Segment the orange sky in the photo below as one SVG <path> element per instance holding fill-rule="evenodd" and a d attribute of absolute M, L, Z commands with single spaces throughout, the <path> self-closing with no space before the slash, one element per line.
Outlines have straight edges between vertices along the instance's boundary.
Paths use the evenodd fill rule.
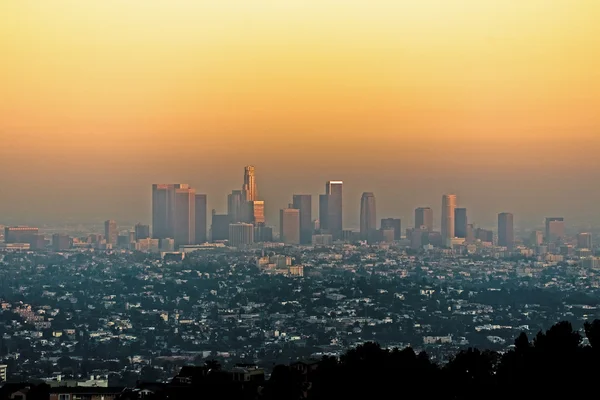
<path fill-rule="evenodd" d="M 0 3 L 0 184 L 11 189 L 0 195 L 0 220 L 53 214 L 104 219 L 109 217 L 149 220 L 149 185 L 156 181 L 188 182 L 211 196 L 211 206 L 223 210 L 226 192 L 239 187 L 244 164 L 257 165 L 260 191 L 265 197 L 272 225 L 276 225 L 277 210 L 285 205 L 293 192 L 321 193 L 326 179 L 345 179 L 348 225 L 356 222 L 361 191 L 376 192 L 380 217 L 398 215 L 410 219 L 412 208 L 426 203 L 438 209 L 442 192 L 455 191 L 480 221 L 493 221 L 495 211 L 513 211 L 537 220 L 547 212 L 582 218 L 600 202 L 600 189 L 592 188 L 600 168 L 600 2 L 593 0 L 378 0 L 374 1 L 330 0 L 216 0 L 102 0 L 5 0 Z"/>

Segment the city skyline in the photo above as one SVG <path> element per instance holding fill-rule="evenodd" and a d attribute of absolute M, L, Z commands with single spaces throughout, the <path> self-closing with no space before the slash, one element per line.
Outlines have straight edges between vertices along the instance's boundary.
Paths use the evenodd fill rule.
<path fill-rule="evenodd" d="M 242 190 L 233 190 L 225 196 L 225 208 L 211 209 L 217 213 L 227 216 L 230 223 L 238 223 L 247 222 L 255 224 L 266 224 L 274 228 L 280 226 L 279 218 L 281 209 L 292 208 L 308 210 L 308 218 L 312 217 L 310 225 L 316 220 L 320 220 L 320 205 L 312 201 L 312 194 L 292 194 L 293 202 L 288 202 L 286 206 L 278 207 L 276 219 L 267 219 L 265 211 L 272 206 L 266 206 L 265 200 L 243 201 L 248 193 L 253 193 L 252 197 L 257 199 L 256 171 L 255 166 L 244 166 L 244 173 Z M 155 200 L 156 188 L 174 192 L 170 195 L 166 195 L 163 200 L 175 204 L 178 193 L 180 198 L 185 194 L 189 197 L 187 201 L 189 210 L 185 217 L 181 215 L 180 220 L 188 218 L 200 222 L 206 221 L 206 231 L 201 227 L 196 228 L 195 223 L 187 227 L 189 244 L 196 242 L 195 236 L 199 235 L 202 239 L 207 237 L 211 222 L 208 213 L 210 203 L 207 195 L 198 193 L 190 184 L 182 183 L 157 184 L 152 183 L 153 193 L 151 198 Z M 412 211 L 413 218 L 407 218 L 411 213 L 404 212 L 387 215 L 383 215 L 384 219 L 401 219 L 403 226 L 416 226 L 418 221 L 423 220 L 424 225 L 431 224 L 430 229 L 443 230 L 444 206 L 446 197 L 452 199 L 450 207 L 453 211 L 448 217 L 452 237 L 461 238 L 466 237 L 466 233 L 459 235 L 455 232 L 459 221 L 466 227 L 473 226 L 472 222 L 467 225 L 466 215 L 467 207 L 457 207 L 457 194 L 444 194 L 442 198 L 442 206 L 436 214 L 435 207 L 425 206 L 415 207 Z M 348 226 L 346 221 L 347 213 L 352 214 L 351 211 L 343 210 L 342 229 L 360 232 L 360 225 L 365 196 L 375 198 L 374 192 L 363 192 L 358 201 L 359 208 L 354 217 L 358 223 Z M 342 192 L 343 181 L 337 180 L 330 180 L 326 182 L 325 196 L 332 190 L 338 190 L 338 198 L 346 204 L 346 196 Z M 495 224 L 476 222 L 475 226 L 493 230 L 497 232 L 498 218 L 502 214 L 508 214 L 512 217 L 513 213 L 500 212 L 493 215 Z M 559 222 L 564 223 L 565 217 L 551 217 L 545 216 L 543 220 L 546 235 L 549 228 L 548 223 Z M 149 223 L 156 219 L 153 210 L 150 217 L 137 220 L 136 224 Z M 539 220 L 537 224 L 526 222 L 521 224 L 521 228 L 544 227 Z M 198 218 L 194 216 L 196 207 L 201 207 L 206 211 L 206 219 L 201 214 Z M 6 225 L 19 226 L 25 226 L 32 225 L 25 222 L 11 223 Z M 175 217 L 166 215 L 164 224 L 174 224 L 169 221 Z M 173 208 L 170 213 L 174 212 L 174 205 L 165 205 L 166 209 Z M 165 237 L 174 236 L 159 233 L 159 237 Z M 158 223 L 158 232 L 165 230 Z M 304 226 L 308 226 L 308 220 L 304 217 Z M 106 225 L 109 220 L 102 220 L 106 230 Z M 338 185 L 341 189 L 332 189 Z M 248 203 L 249 207 L 245 207 L 243 203 Z M 130 224 L 132 220 L 123 220 Z M 116 223 L 113 218 L 109 222 Z M 559 228 L 564 232 L 565 227 Z M 250 186 L 245 182 L 251 182 Z M 469 218 L 468 222 L 473 221 Z"/>
<path fill-rule="evenodd" d="M 0 220 L 10 223 L 51 223 L 62 221 L 142 220 L 151 206 L 145 190 L 153 182 L 186 182 L 209 196 L 208 208 L 223 211 L 226 193 L 240 189 L 238 168 L 249 163 L 261 170 L 259 196 L 270 201 L 266 220 L 275 220 L 292 193 L 321 194 L 322 183 L 333 177 L 345 181 L 344 225 L 358 228 L 359 195 L 365 191 L 376 193 L 380 215 L 397 215 L 408 222 L 415 204 L 436 207 L 441 193 L 457 193 L 472 219 L 492 228 L 497 213 L 509 209 L 524 223 L 538 223 L 549 215 L 562 215 L 574 223 L 600 223 L 595 207 L 600 200 L 600 190 L 591 185 L 600 170 L 600 160 L 595 156 L 600 148 L 600 89 L 598 49 L 600 4 L 586 0 L 495 0 L 483 1 L 461 0 L 383 1 L 376 7 L 366 0 L 341 4 L 335 0 L 296 2 L 239 1 L 205 2 L 174 0 L 167 3 L 56 0 L 51 3 L 7 0 L 0 3 L 0 49 L 5 56 L 0 75 L 0 138 L 9 145 L 0 148 L 0 184 L 7 188 L 0 197 Z M 575 199 L 572 193 L 587 193 Z"/>

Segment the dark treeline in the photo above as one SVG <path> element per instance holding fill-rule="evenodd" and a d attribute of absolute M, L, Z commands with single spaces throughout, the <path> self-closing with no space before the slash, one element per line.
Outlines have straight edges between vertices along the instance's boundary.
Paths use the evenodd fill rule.
<path fill-rule="evenodd" d="M 458 353 L 446 364 L 442 366 L 432 363 L 424 352 L 417 354 L 410 348 L 389 350 L 383 349 L 376 343 L 367 343 L 349 351 L 339 359 L 325 357 L 312 373 L 302 374 L 290 366 L 277 366 L 263 393 L 266 399 L 296 399 L 305 396 L 311 399 L 353 398 L 372 399 L 397 399 L 413 397 L 455 399 L 530 399 L 563 396 L 596 396 L 599 391 L 593 383 L 600 375 L 600 320 L 585 324 L 584 330 L 590 345 L 582 345 L 583 337 L 567 322 L 560 322 L 530 340 L 524 332 L 516 339 L 514 349 L 503 353 L 470 349 Z"/>
<path fill-rule="evenodd" d="M 377 343 L 369 342 L 348 351 L 340 358 L 326 357 L 317 362 L 275 366 L 269 381 L 243 382 L 232 380 L 232 374 L 222 371 L 217 361 L 207 361 L 203 367 L 185 367 L 170 384 L 140 383 L 137 389 L 129 389 L 116 396 L 116 400 L 148 400 L 220 398 L 280 400 L 315 399 L 319 400 L 342 399 L 402 399 L 406 398 L 445 399 L 527 399 L 568 397 L 573 398 L 596 398 L 599 390 L 594 383 L 600 375 L 600 320 L 584 323 L 584 334 L 590 345 L 583 345 L 583 336 L 568 322 L 560 322 L 530 339 L 522 332 L 516 339 L 514 349 L 501 353 L 471 348 L 457 353 L 446 365 L 439 365 L 431 361 L 425 352 L 416 353 L 411 348 L 390 350 L 381 348 Z M 48 385 L 42 384 L 32 388 L 26 399 L 45 400 L 51 398 Z M 13 392 L 0 387 L 0 400 L 9 399 Z M 159 388 L 156 392 L 142 395 L 142 388 Z"/>

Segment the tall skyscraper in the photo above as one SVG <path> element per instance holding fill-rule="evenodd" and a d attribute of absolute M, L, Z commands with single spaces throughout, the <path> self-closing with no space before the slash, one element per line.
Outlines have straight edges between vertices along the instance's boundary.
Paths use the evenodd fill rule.
<path fill-rule="evenodd" d="M 452 239 L 455 237 L 454 226 L 455 224 L 454 217 L 456 205 L 456 195 L 450 194 L 442 196 L 442 210 L 441 227 L 442 245 L 446 247 L 451 247 L 452 243 Z"/>
<path fill-rule="evenodd" d="M 182 187 L 175 189 L 174 228 L 174 233 L 173 237 L 175 241 L 175 246 L 195 244 L 195 190 L 186 185 Z"/>
<path fill-rule="evenodd" d="M 468 219 L 467 216 L 467 208 L 456 208 L 454 212 L 454 236 L 458 238 L 465 238 L 466 240 L 467 234 Z"/>
<path fill-rule="evenodd" d="M 174 191 L 178 184 L 153 184 L 152 189 L 152 233 L 154 239 L 173 238 L 173 220 L 174 198 Z"/>
<path fill-rule="evenodd" d="M 319 228 L 317 229 L 324 231 L 328 231 L 328 194 L 320 194 L 319 197 Z"/>
<path fill-rule="evenodd" d="M 312 220 L 312 196 L 304 194 L 297 194 L 293 196 L 293 208 L 298 209 L 300 214 L 299 216 L 300 220 L 300 243 L 305 244 L 311 244 L 312 240 L 313 227 Z"/>
<path fill-rule="evenodd" d="M 244 176 L 243 193 L 245 201 L 253 201 L 258 200 L 255 173 L 255 166 L 246 166 L 244 170 Z"/>
<path fill-rule="evenodd" d="M 195 194 L 195 243 L 198 244 L 206 243 L 208 239 L 207 230 L 207 194 Z"/>
<path fill-rule="evenodd" d="M 375 197 L 373 193 L 369 192 L 364 192 L 361 197 L 360 220 L 360 240 L 372 240 L 376 231 L 376 206 Z"/>
<path fill-rule="evenodd" d="M 300 210 L 293 208 L 280 209 L 280 234 L 282 242 L 288 244 L 300 244 Z"/>
<path fill-rule="evenodd" d="M 514 219 L 513 214 L 505 212 L 498 214 L 498 245 L 503 247 L 507 247 L 508 249 L 512 249 L 514 245 Z"/>
<path fill-rule="evenodd" d="M 243 198 L 243 194 L 242 190 L 233 190 L 231 194 L 228 195 L 228 203 L 227 212 L 230 218 L 230 223 L 247 222 L 247 217 L 244 213 L 246 202 Z"/>
<path fill-rule="evenodd" d="M 244 223 L 238 223 L 234 224 L 229 224 L 229 247 L 244 247 L 250 245 L 254 243 L 254 227 L 252 224 Z"/>
<path fill-rule="evenodd" d="M 228 240 L 229 236 L 229 216 L 226 214 L 216 214 L 216 210 L 212 210 L 211 233 L 211 241 L 221 241 Z"/>
<path fill-rule="evenodd" d="M 467 227 L 467 234 L 465 240 L 466 243 L 473 243 L 475 240 L 474 231 L 475 229 L 473 224 L 468 224 Z"/>
<path fill-rule="evenodd" d="M 554 242 L 565 237 L 565 223 L 563 217 L 547 217 L 545 223 L 546 233 L 545 239 L 547 243 Z"/>
<path fill-rule="evenodd" d="M 400 241 L 402 233 L 401 230 L 401 219 L 395 218 L 384 218 L 386 219 L 381 219 L 381 229 L 384 230 L 393 229 L 394 231 L 394 240 L 398 241 L 399 239 Z"/>
<path fill-rule="evenodd" d="M 265 224 L 265 206 L 264 201 L 255 200 L 248 202 L 249 214 L 250 217 L 248 222 L 254 224 L 255 226 L 259 224 Z"/>
<path fill-rule="evenodd" d="M 415 210 L 415 229 L 420 229 L 424 226 L 426 230 L 431 231 L 433 230 L 433 210 L 429 207 L 420 207 Z"/>
<path fill-rule="evenodd" d="M 343 181 L 328 181 L 326 184 L 326 198 L 325 202 L 326 206 L 326 217 L 327 231 L 332 234 L 334 240 L 338 240 L 342 238 L 343 224 Z M 321 222 L 323 223 L 323 217 L 320 215 Z M 321 226 L 322 230 L 324 228 L 322 224 Z"/>
<path fill-rule="evenodd" d="M 577 247 L 581 249 L 592 249 L 593 246 L 592 241 L 592 234 L 590 233 L 579 233 L 577 236 Z"/>
<path fill-rule="evenodd" d="M 104 222 L 105 233 L 105 237 L 106 243 L 112 245 L 112 246 L 116 246 L 118 242 L 118 234 L 117 225 L 116 221 L 112 220 L 108 220 Z"/>
<path fill-rule="evenodd" d="M 190 244 L 194 244 L 195 240 L 195 190 L 191 188 L 188 184 L 153 184 L 153 201 L 152 205 L 153 213 L 152 218 L 153 224 L 152 228 L 153 232 L 153 238 L 162 239 L 171 238 L 175 240 L 175 246 Z"/>
<path fill-rule="evenodd" d="M 134 228 L 135 236 L 135 241 L 150 238 L 150 227 L 151 226 L 139 223 L 137 224 L 136 224 Z"/>

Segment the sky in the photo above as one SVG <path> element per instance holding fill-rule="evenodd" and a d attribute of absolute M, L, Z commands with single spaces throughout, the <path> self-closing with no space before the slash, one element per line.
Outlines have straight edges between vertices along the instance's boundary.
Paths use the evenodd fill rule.
<path fill-rule="evenodd" d="M 442 193 L 457 193 L 459 206 L 468 207 L 471 222 L 481 226 L 493 226 L 498 211 L 514 212 L 516 225 L 538 223 L 546 216 L 559 215 L 578 223 L 598 223 L 600 156 L 600 2 L 593 0 L 238 0 L 102 0 L 2 0 L 0 10 L 0 222 L 40 224 L 45 222 L 118 220 L 150 222 L 151 183 L 184 182 L 209 196 L 209 208 L 225 212 L 227 192 L 241 187 L 244 165 L 256 165 L 259 195 L 266 201 L 268 223 L 278 227 L 278 210 L 290 202 L 293 193 L 312 193 L 316 219 L 317 195 L 324 192 L 325 180 L 344 180 L 345 226 L 357 227 L 361 192 L 375 192 L 379 217 L 399 217 L 411 224 L 415 206 L 433 206 L 438 227 Z"/>

